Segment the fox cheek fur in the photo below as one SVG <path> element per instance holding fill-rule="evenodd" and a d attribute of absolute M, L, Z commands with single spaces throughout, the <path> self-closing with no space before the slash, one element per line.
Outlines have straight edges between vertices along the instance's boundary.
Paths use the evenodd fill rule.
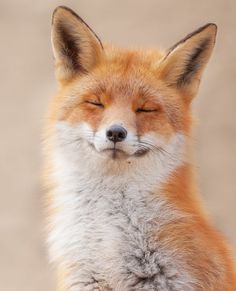
<path fill-rule="evenodd" d="M 52 29 L 52 43 L 55 62 L 56 77 L 59 84 L 58 92 L 53 99 L 48 115 L 44 146 L 45 158 L 45 184 L 48 190 L 46 194 L 49 224 L 48 239 L 51 259 L 58 272 L 58 290 L 82 291 L 89 290 L 109 291 L 154 290 L 187 290 L 236 291 L 234 263 L 225 239 L 212 227 L 201 205 L 191 163 L 191 102 L 197 92 L 201 77 L 214 47 L 216 34 L 216 25 L 208 24 L 192 33 L 165 52 L 152 49 L 148 50 L 128 50 L 102 44 L 99 38 L 85 22 L 69 8 L 59 6 L 53 14 Z"/>

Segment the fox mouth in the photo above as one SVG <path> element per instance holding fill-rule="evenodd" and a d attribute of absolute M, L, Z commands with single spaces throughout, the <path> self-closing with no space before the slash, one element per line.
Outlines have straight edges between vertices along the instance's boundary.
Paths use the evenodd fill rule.
<path fill-rule="evenodd" d="M 103 150 L 104 153 L 108 153 L 108 155 L 110 155 L 112 159 L 121 158 L 129 157 L 128 156 L 128 154 L 124 151 L 120 149 L 118 149 L 114 147 L 115 148 L 110 148 Z"/>
<path fill-rule="evenodd" d="M 123 150 L 119 149 L 115 147 L 114 148 L 110 148 L 103 150 L 104 153 L 108 153 L 111 157 L 112 159 L 123 158 L 127 158 L 131 156 L 138 157 L 139 157 L 143 156 L 149 152 L 149 149 L 139 149 L 132 154 L 129 154 Z"/>
<path fill-rule="evenodd" d="M 147 154 L 150 150 L 150 148 L 140 148 L 133 152 L 134 153 L 129 153 L 126 151 L 120 148 L 117 148 L 116 146 L 108 148 L 106 148 L 100 151 L 98 151 L 93 143 L 89 143 L 89 146 L 94 150 L 100 154 L 105 155 L 113 159 L 125 159 L 131 157 L 141 157 Z"/>

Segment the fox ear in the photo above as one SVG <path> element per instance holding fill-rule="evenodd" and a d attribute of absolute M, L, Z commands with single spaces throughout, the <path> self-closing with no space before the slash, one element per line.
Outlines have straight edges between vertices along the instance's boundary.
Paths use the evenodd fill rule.
<path fill-rule="evenodd" d="M 69 8 L 60 5 L 53 13 L 52 26 L 52 42 L 53 50 L 56 66 L 56 75 L 59 81 L 67 81 L 71 79 L 76 75 L 89 72 L 99 61 L 103 50 L 101 42 L 97 36 L 81 18 Z"/>
<path fill-rule="evenodd" d="M 194 97 L 197 92 L 201 76 L 206 65 L 209 59 L 213 49 L 215 42 L 217 27 L 215 24 L 207 24 L 190 34 L 185 38 L 172 47 L 164 58 L 160 65 L 160 71 L 161 77 L 168 85 L 176 88 L 186 99 L 190 101 Z"/>

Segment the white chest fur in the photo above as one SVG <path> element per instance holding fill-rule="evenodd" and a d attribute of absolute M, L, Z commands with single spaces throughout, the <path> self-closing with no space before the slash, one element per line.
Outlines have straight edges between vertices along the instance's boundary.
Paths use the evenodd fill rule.
<path fill-rule="evenodd" d="M 158 192 L 161 182 L 181 163 L 178 159 L 176 162 L 165 160 L 166 167 L 157 166 L 159 161 L 151 159 L 144 164 L 140 171 L 133 164 L 133 171 L 122 172 L 122 168 L 116 175 L 105 173 L 102 168 L 96 164 L 92 165 L 84 154 L 71 162 L 58 151 L 55 157 L 56 170 L 54 174 L 58 184 L 54 194 L 54 206 L 57 210 L 51 221 L 52 229 L 49 239 L 53 261 L 62 260 L 67 267 L 73 269 L 67 283 L 69 291 L 92 290 L 101 290 L 95 288 L 99 282 L 106 282 L 108 289 L 120 291 L 143 290 L 193 290 L 192 285 L 193 281 L 185 270 L 183 261 L 175 255 L 176 250 L 162 244 L 156 239 L 152 239 L 153 232 L 157 238 L 160 230 L 166 224 L 182 219 L 183 215 L 166 203 L 160 195 L 153 195 L 153 191 Z M 109 168 L 109 163 L 102 166 Z"/>

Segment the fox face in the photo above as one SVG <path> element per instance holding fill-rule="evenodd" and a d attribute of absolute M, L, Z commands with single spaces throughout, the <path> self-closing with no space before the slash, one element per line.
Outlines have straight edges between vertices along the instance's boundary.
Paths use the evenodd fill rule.
<path fill-rule="evenodd" d="M 91 149 L 95 151 L 101 156 L 114 159 L 131 157 L 138 158 L 157 151 L 161 151 L 164 146 L 176 132 L 183 132 L 185 122 L 183 119 L 185 108 L 183 102 L 177 102 L 177 97 L 174 98 L 173 92 L 156 80 L 154 74 L 148 73 L 149 64 L 145 64 L 147 76 L 145 79 L 142 75 L 144 70 L 140 65 L 141 74 L 136 72 L 138 68 L 134 62 L 126 72 L 120 66 L 112 68 L 101 73 L 99 69 L 94 71 L 92 75 L 80 78 L 68 86 L 67 92 L 63 101 L 61 120 L 65 122 L 73 128 L 77 128 L 79 136 L 89 144 Z M 105 64 L 109 68 L 110 64 Z M 165 93 L 169 90 L 169 94 Z"/>
<path fill-rule="evenodd" d="M 202 72 L 209 58 L 215 42 L 216 28 L 215 24 L 208 24 L 188 36 L 166 52 L 162 52 L 155 50 L 125 50 L 102 44 L 97 36 L 80 17 L 66 7 L 60 7 L 54 12 L 52 28 L 52 41 L 56 67 L 56 74 L 60 87 L 54 102 L 56 109 L 54 116 L 60 133 L 58 137 L 62 145 L 72 145 L 79 151 L 99 159 L 116 162 L 147 159 L 152 159 L 158 155 L 170 156 L 172 160 L 179 157 L 179 152 L 183 153 L 191 125 L 190 103 L 197 91 Z"/>

